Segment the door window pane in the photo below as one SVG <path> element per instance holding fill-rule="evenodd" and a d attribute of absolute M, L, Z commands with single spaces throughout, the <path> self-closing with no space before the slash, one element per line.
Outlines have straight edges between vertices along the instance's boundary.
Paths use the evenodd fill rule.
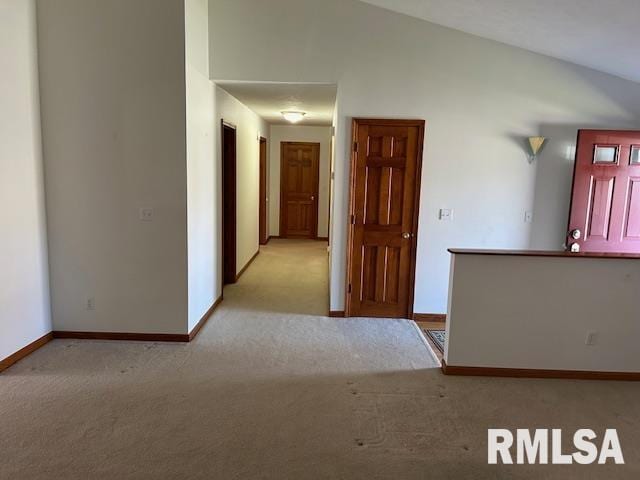
<path fill-rule="evenodd" d="M 618 146 L 600 146 L 596 145 L 595 148 L 593 164 L 616 164 L 618 159 Z"/>
<path fill-rule="evenodd" d="M 640 146 L 632 146 L 631 150 L 630 165 L 640 165 Z"/>

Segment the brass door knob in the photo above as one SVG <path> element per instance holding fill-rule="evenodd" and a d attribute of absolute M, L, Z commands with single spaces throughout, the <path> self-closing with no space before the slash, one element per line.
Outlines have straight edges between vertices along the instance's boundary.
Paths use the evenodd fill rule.
<path fill-rule="evenodd" d="M 407 232 L 403 232 L 402 234 L 402 238 L 405 239 L 410 239 L 411 237 L 411 233 Z"/>

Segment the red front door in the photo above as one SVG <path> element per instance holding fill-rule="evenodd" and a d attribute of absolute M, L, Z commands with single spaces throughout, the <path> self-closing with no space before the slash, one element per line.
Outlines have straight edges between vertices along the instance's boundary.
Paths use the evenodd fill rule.
<path fill-rule="evenodd" d="M 640 253 L 640 131 L 579 130 L 578 137 L 567 245 L 574 250 L 592 252 Z"/>

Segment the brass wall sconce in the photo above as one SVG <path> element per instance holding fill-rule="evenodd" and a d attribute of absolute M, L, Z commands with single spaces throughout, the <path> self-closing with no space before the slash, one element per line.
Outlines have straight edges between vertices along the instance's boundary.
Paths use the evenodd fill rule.
<path fill-rule="evenodd" d="M 534 136 L 532 137 L 528 137 L 528 142 L 530 151 L 528 157 L 529 163 L 533 163 L 537 158 L 538 155 L 542 150 L 547 141 L 547 138 L 542 136 Z"/>

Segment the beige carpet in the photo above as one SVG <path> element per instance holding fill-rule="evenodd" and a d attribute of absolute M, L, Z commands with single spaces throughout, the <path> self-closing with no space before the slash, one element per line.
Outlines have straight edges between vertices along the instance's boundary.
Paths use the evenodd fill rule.
<path fill-rule="evenodd" d="M 637 478 L 640 473 L 640 385 L 634 383 L 577 381 L 459 378 L 442 376 L 412 321 L 326 318 L 327 262 L 326 245 L 319 242 L 271 241 L 237 285 L 227 288 L 223 304 L 191 345 L 175 344 L 56 340 L 0 375 L 0 479 L 370 479 Z M 620 467 L 486 466 L 487 427 L 561 427 L 572 433 L 578 428 L 618 428 L 627 465 Z"/>

